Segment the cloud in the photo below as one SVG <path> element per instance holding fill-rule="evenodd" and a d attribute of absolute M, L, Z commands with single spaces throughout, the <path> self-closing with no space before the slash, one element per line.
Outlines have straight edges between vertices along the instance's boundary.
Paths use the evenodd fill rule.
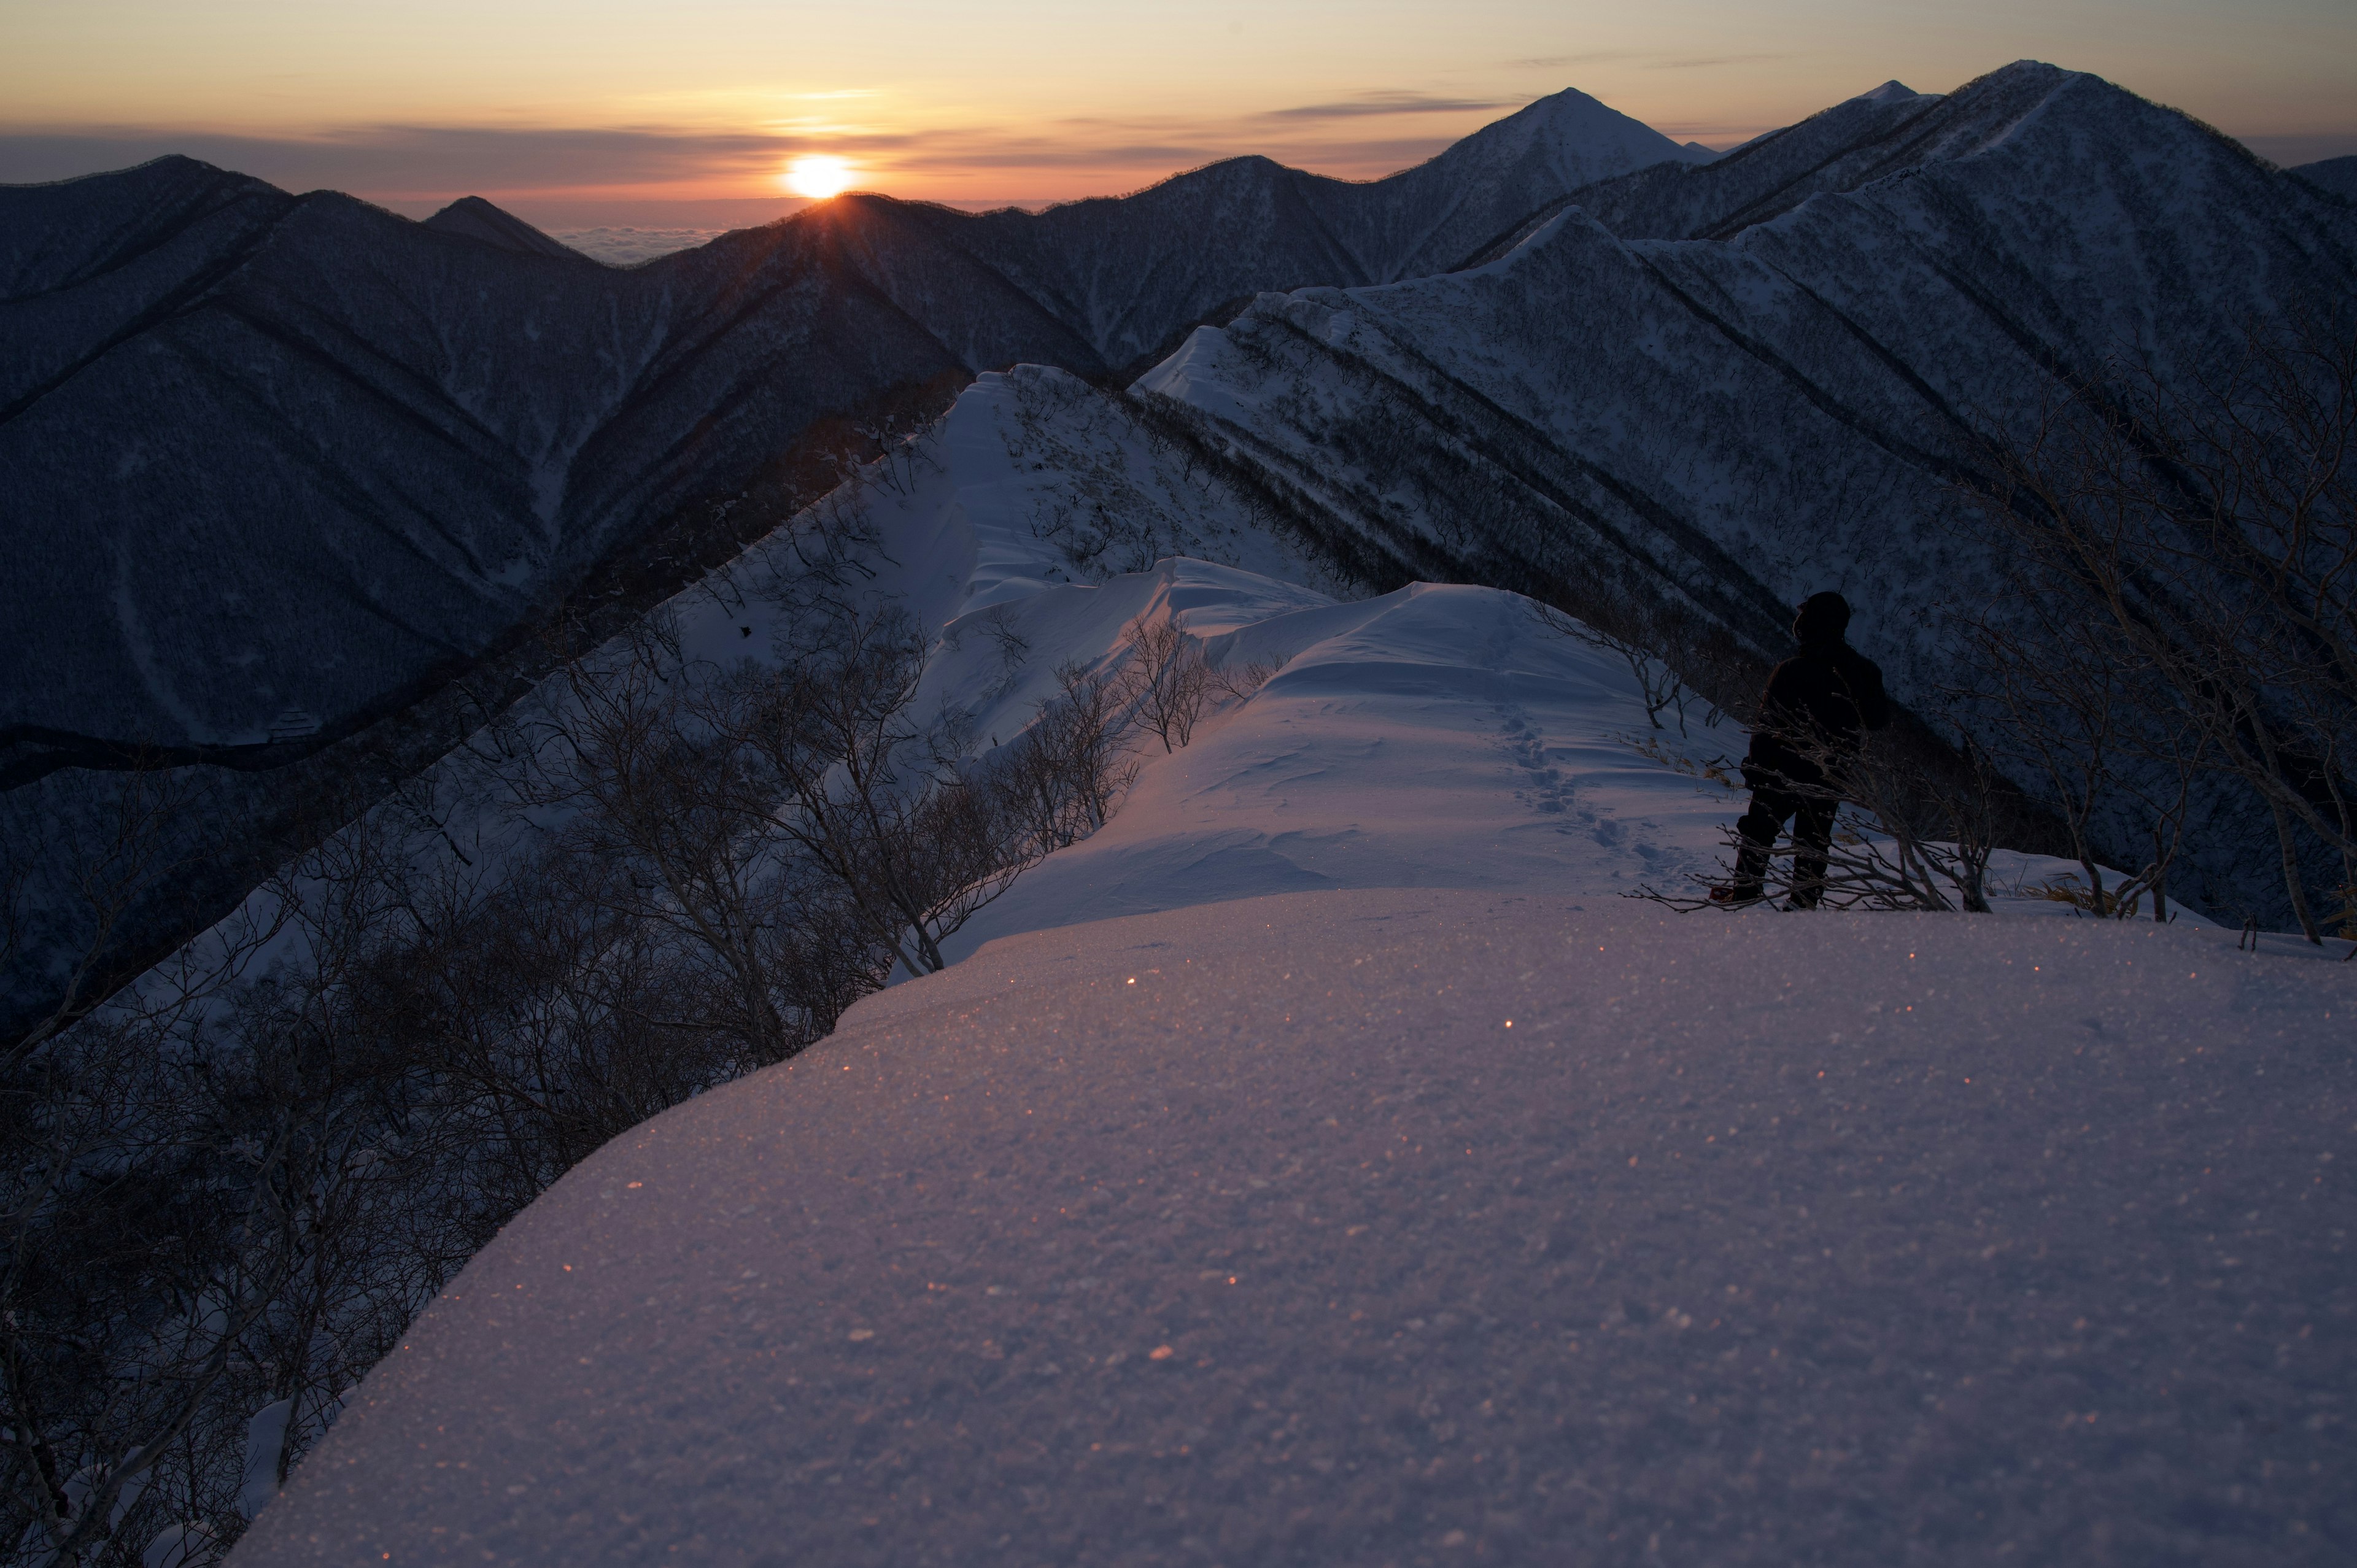
<path fill-rule="evenodd" d="M 1610 62 L 1632 62 L 1646 70 L 1687 70 L 1788 59 L 1785 55 L 1770 53 L 1749 53 L 1709 56 L 1671 57 L 1630 50 L 1611 50 L 1522 59 L 1503 62 L 1511 69 L 1554 70 L 1573 66 Z"/>
<path fill-rule="evenodd" d="M 583 130 L 387 125 L 350 128 L 317 136 L 276 138 L 132 127 L 0 133 L 0 182 L 50 180 L 135 164 L 169 153 L 185 154 L 296 190 L 329 188 L 366 193 L 667 184 L 769 170 L 782 155 L 812 143 L 806 139 L 737 133 L 702 133 L 625 127 Z"/>
<path fill-rule="evenodd" d="M 1353 118 L 1364 116 L 1415 113 L 1486 112 L 1521 107 L 1518 101 L 1472 100 L 1439 97 L 1409 91 L 1380 91 L 1367 92 L 1340 102 L 1300 106 L 1265 112 L 1252 116 L 1253 120 L 1276 123 Z"/>
<path fill-rule="evenodd" d="M 1648 62 L 1647 69 L 1661 70 L 1701 69 L 1734 64 L 1752 63 L 1789 58 L 1783 55 L 1769 53 L 1747 53 L 1727 55 L 1657 59 Z"/>
<path fill-rule="evenodd" d="M 1224 120 L 1079 117 L 1041 124 L 934 127 L 914 132 L 823 129 L 704 130 L 653 124 L 583 128 L 380 124 L 278 137 L 135 126 L 0 128 L 0 184 L 50 181 L 133 166 L 170 153 L 189 156 L 296 191 L 336 188 L 407 211 L 472 193 L 529 207 L 664 208 L 680 203 L 775 202 L 777 172 L 796 154 L 818 149 L 851 159 L 864 187 L 939 199 L 1046 200 L 1133 188 L 1220 159 L 1252 153 L 1356 179 L 1387 174 L 1440 152 L 1454 135 L 1363 135 L 1354 130 L 1406 127 L 1383 117 L 1506 111 L 1519 103 L 1383 91 L 1333 104 L 1306 105 Z"/>
<path fill-rule="evenodd" d="M 1609 50 L 1555 56 L 1519 59 L 1503 62 L 1510 69 L 1555 70 L 1570 66 L 1631 59 L 1640 58 L 1634 51 L 1620 50 Z"/>

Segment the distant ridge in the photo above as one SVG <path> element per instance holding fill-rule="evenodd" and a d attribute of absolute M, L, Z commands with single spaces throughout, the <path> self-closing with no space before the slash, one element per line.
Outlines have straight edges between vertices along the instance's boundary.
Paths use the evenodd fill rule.
<path fill-rule="evenodd" d="M 1263 295 L 1222 328 L 1202 329 L 1135 386 L 1181 405 L 1277 492 L 1314 498 L 1319 535 L 1354 536 L 1397 561 L 1378 581 L 1477 582 L 1544 595 L 1626 593 L 1643 614 L 1697 619 L 1773 657 L 1784 647 L 1788 607 L 1814 587 L 1837 586 L 1873 610 L 1852 629 L 1902 703 L 1933 701 L 1965 657 L 1948 616 L 1954 607 L 2007 603 L 2002 567 L 1956 516 L 1950 485 L 1982 463 L 1980 432 L 2035 432 L 2066 388 L 2093 381 L 2118 357 L 2177 387 L 2236 356 L 2244 325 L 2326 313 L 2357 295 L 2357 210 L 2309 180 L 2280 172 L 2201 123 L 2093 76 L 2020 61 L 1943 95 L 1864 94 L 1705 166 L 1641 170 L 1574 193 L 1489 265 L 1370 289 Z M 2172 877 L 2172 896 L 2287 919 L 2278 850 L 2258 814 L 2217 817 Z"/>
<path fill-rule="evenodd" d="M 475 195 L 414 223 L 334 191 L 297 196 L 185 156 L 48 186 L 0 188 L 0 512 L 17 565 L 0 591 L 0 732 L 198 749 L 262 744 L 285 707 L 319 714 L 326 737 L 432 671 L 457 668 L 683 504 L 737 494 L 816 421 L 855 413 L 899 389 L 1029 360 L 1112 380 L 1193 323 L 1268 290 L 1381 282 L 1427 271 L 1577 185 L 1696 155 L 1582 92 L 1542 98 L 1413 168 L 1372 183 L 1336 181 L 1259 158 L 1229 159 L 1124 198 L 983 215 L 856 194 L 624 271 L 600 264 Z"/>
<path fill-rule="evenodd" d="M 2357 155 L 2350 155 L 2309 163 L 2293 167 L 2288 172 L 2322 188 L 2352 200 L 2357 200 Z"/>
<path fill-rule="evenodd" d="M 457 199 L 423 221 L 424 227 L 483 242 L 509 251 L 577 262 L 590 259 L 484 199 L 472 195 Z"/>
<path fill-rule="evenodd" d="M 334 191 L 296 195 L 183 156 L 54 185 L 0 187 L 0 832 L 45 843 L 43 823 L 105 800 L 133 755 L 227 779 L 217 866 L 190 906 L 247 886 L 235 857 L 328 783 L 364 768 L 373 789 L 433 752 L 436 703 L 547 624 L 622 625 L 823 491 L 856 424 L 883 413 L 930 414 L 978 371 L 1030 360 L 1104 382 L 1125 380 L 1199 320 L 1224 318 L 1262 291 L 1386 281 L 1439 265 L 1580 183 L 1698 156 L 1583 93 L 1544 98 L 1409 171 L 1360 185 L 1243 157 L 1177 177 L 1135 197 L 982 216 L 857 195 L 627 268 L 597 264 L 480 199 L 461 199 L 421 224 Z M 0 1036 L 17 1017 L 70 933 L 37 932 L 0 975 Z M 119 928 L 135 947 L 190 916 L 157 907 Z"/>

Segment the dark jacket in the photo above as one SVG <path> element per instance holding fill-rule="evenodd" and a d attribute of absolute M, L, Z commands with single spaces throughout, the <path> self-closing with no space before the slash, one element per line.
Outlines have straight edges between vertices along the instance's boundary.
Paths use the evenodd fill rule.
<path fill-rule="evenodd" d="M 1837 636 L 1806 641 L 1800 652 L 1779 664 L 1772 672 L 1760 703 L 1760 718 L 1745 764 L 1746 779 L 1755 789 L 1784 783 L 1818 788 L 1830 782 L 1823 764 L 1857 752 L 1864 731 L 1881 730 L 1889 723 L 1889 706 L 1879 668 Z"/>

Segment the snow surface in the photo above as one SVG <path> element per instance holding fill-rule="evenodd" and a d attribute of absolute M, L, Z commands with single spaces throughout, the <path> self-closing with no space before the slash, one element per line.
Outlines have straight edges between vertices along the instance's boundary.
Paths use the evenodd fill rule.
<path fill-rule="evenodd" d="M 2349 969 L 2238 954 L 2219 931 L 1931 916 L 1689 918 L 1592 897 L 1415 890 L 1301 893 L 1091 924 L 1013 939 L 856 1008 L 840 1033 L 795 1061 L 684 1105 L 599 1152 L 509 1228 L 420 1322 L 234 1555 L 239 1564 L 1702 1562 L 2340 1562 L 2357 1539 L 2350 1216 Z"/>

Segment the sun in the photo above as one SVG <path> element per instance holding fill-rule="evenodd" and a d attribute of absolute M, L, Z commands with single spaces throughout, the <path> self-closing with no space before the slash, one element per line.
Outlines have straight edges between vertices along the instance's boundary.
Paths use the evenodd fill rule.
<path fill-rule="evenodd" d="M 853 177 L 853 168 L 845 159 L 831 156 L 813 154 L 797 157 L 787 168 L 783 177 L 784 183 L 796 194 L 816 199 L 831 198 L 847 188 Z"/>

